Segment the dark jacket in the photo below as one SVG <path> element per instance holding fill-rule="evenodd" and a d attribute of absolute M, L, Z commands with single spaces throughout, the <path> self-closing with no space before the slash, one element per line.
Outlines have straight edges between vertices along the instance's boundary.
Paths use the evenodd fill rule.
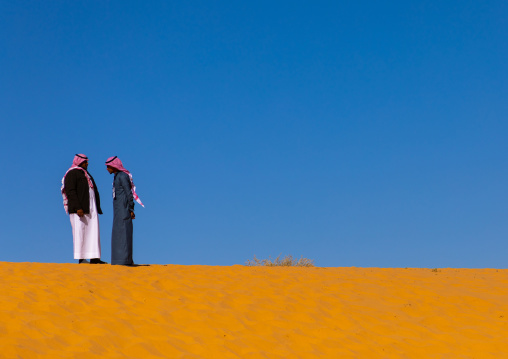
<path fill-rule="evenodd" d="M 68 210 L 69 214 L 73 213 L 77 213 L 77 210 L 82 209 L 85 214 L 90 214 L 90 206 L 89 185 L 84 172 L 78 168 L 73 170 L 69 171 L 65 177 L 64 185 L 66 194 L 68 199 Z M 101 211 L 99 192 L 92 176 L 88 173 L 94 187 L 95 196 L 96 200 L 97 212 L 102 215 L 102 209 Z"/>

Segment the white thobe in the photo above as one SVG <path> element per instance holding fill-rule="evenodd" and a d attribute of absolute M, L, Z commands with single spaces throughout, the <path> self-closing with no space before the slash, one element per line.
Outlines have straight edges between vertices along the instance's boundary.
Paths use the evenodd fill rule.
<path fill-rule="evenodd" d="M 99 221 L 95 197 L 95 193 L 93 188 L 89 188 L 90 206 L 90 213 L 80 217 L 75 213 L 70 214 L 70 220 L 73 234 L 74 250 L 74 259 L 84 259 L 99 258 L 101 257 L 100 242 Z"/>

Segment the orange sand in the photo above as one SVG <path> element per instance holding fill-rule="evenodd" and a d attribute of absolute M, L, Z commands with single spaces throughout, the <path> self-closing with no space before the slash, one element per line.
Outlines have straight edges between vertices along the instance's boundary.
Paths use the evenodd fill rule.
<path fill-rule="evenodd" d="M 158 265 L 133 268 L 105 265 L 18 263 L 0 262 L 0 358 L 219 358 L 508 358 L 508 270 L 484 269 L 442 269 L 437 272 L 427 269 L 324 268 L 275 268 L 234 266 L 230 267 Z"/>

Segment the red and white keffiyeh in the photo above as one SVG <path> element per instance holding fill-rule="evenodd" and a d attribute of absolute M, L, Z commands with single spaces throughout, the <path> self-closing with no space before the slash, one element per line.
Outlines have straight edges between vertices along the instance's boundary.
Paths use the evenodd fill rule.
<path fill-rule="evenodd" d="M 90 188 L 93 188 L 93 183 L 90 178 L 88 172 L 83 168 L 78 166 L 81 164 L 86 161 L 88 161 L 88 157 L 83 154 L 76 154 L 73 160 L 72 166 L 68 169 L 62 179 L 61 194 L 62 192 L 64 208 L 67 214 L 68 214 L 68 199 L 65 190 L 65 183 L 64 185 L 65 178 L 68 172 L 74 169 L 79 169 L 83 171 L 84 172 L 88 182 Z"/>
<path fill-rule="evenodd" d="M 106 164 L 106 166 L 109 166 L 114 168 L 120 171 L 125 173 L 129 176 L 131 184 L 131 190 L 134 198 L 143 208 L 144 206 L 143 204 L 136 193 L 136 188 L 133 182 L 132 176 L 130 172 L 126 169 L 124 168 L 122 163 L 120 159 L 116 156 L 107 159 Z"/>

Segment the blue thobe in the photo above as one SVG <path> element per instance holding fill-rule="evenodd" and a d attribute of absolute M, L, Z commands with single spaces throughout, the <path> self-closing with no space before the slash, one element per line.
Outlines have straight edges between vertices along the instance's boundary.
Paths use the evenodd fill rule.
<path fill-rule="evenodd" d="M 111 256 L 111 265 L 130 265 L 134 264 L 133 259 L 133 225 L 130 212 L 134 212 L 134 200 L 131 187 L 130 177 L 125 173 L 120 171 L 114 174 L 113 191 L 113 218 L 112 239 L 111 243 L 112 247 Z"/>

